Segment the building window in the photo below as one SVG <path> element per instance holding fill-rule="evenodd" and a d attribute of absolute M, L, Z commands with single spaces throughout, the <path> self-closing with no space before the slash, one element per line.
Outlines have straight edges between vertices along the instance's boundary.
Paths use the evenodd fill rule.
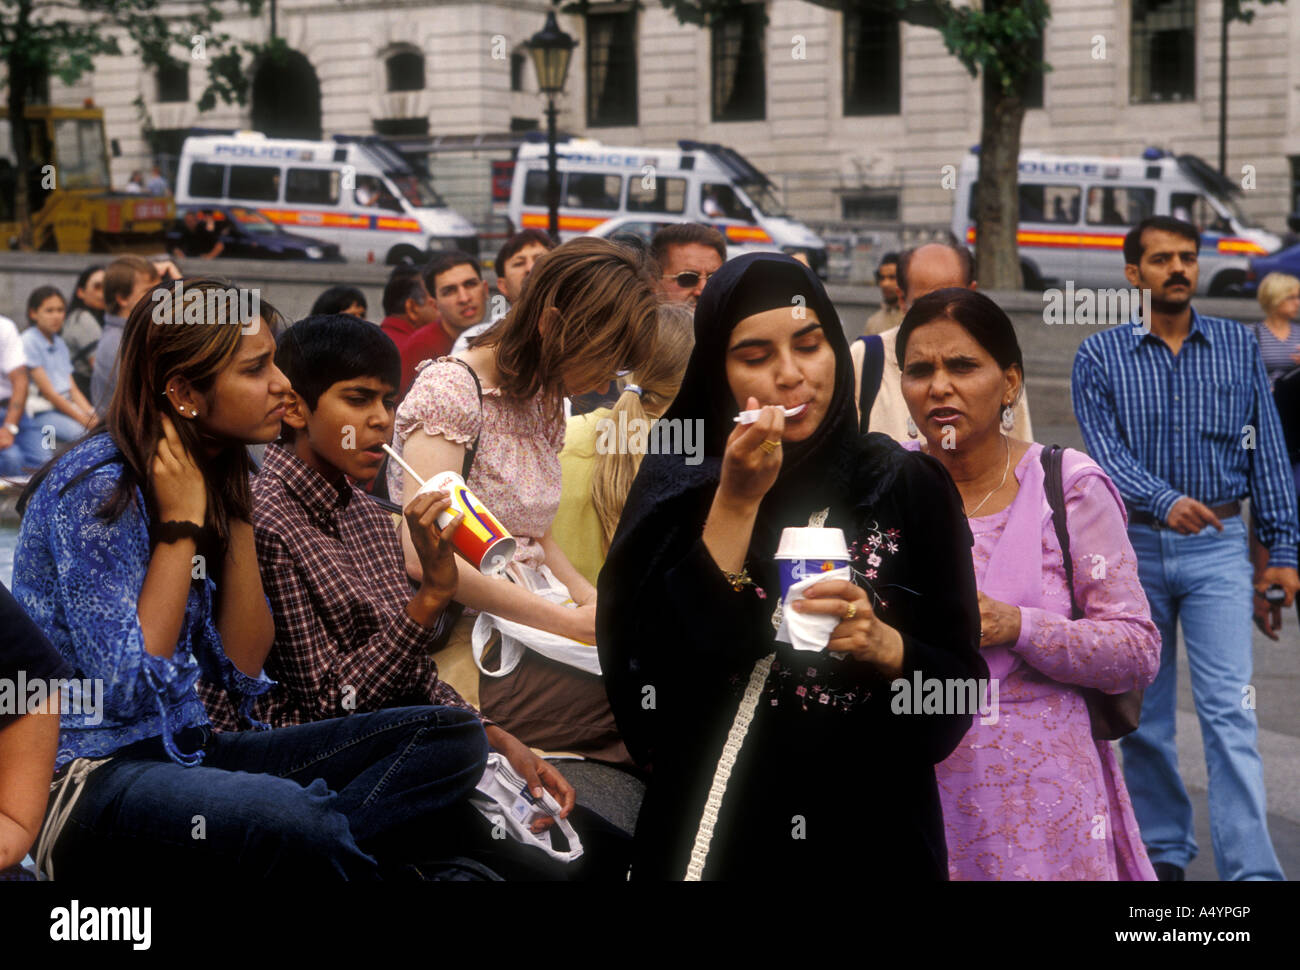
<path fill-rule="evenodd" d="M 883 222 L 896 222 L 899 218 L 899 196 L 897 192 L 889 191 L 870 191 L 841 196 L 842 218 L 847 221 Z"/>
<path fill-rule="evenodd" d="M 157 102 L 162 103 L 181 103 L 189 101 L 189 73 L 187 64 L 179 61 L 170 61 L 157 69 Z"/>
<path fill-rule="evenodd" d="M 422 117 L 383 119 L 374 119 L 373 123 L 376 134 L 388 137 L 417 136 L 428 136 L 430 129 L 428 116 Z"/>
<path fill-rule="evenodd" d="M 386 58 L 387 88 L 389 92 L 417 91 L 425 89 L 425 60 L 421 53 L 413 51 L 400 51 Z"/>
<path fill-rule="evenodd" d="M 1030 73 L 1026 79 L 1023 94 L 1023 103 L 1025 108 L 1030 109 L 1044 108 L 1044 71 L 1040 68 Z M 1045 59 L 1044 40 L 1042 32 L 1029 41 L 1027 54 L 1029 59 L 1035 63 L 1041 65 Z"/>
<path fill-rule="evenodd" d="M 512 92 L 525 92 L 525 77 L 529 61 L 528 56 L 520 51 L 516 51 L 511 54 L 510 65 L 510 88 Z"/>
<path fill-rule="evenodd" d="M 48 69 L 45 65 L 32 65 L 27 75 L 25 96 L 28 104 L 41 105 L 46 105 L 50 103 L 50 77 Z"/>
<path fill-rule="evenodd" d="M 712 120 L 716 122 L 763 120 L 765 116 L 765 63 L 764 32 L 765 10 L 762 4 L 746 4 L 729 12 L 715 22 L 711 28 Z"/>
<path fill-rule="evenodd" d="M 586 18 L 587 122 L 589 126 L 637 125 L 636 11 L 613 13 L 588 14 Z"/>
<path fill-rule="evenodd" d="M 900 21 L 895 13 L 850 9 L 844 15 L 843 54 L 844 115 L 848 116 L 899 114 L 901 102 Z"/>
<path fill-rule="evenodd" d="M 1132 0 L 1130 100 L 1136 103 L 1151 102 L 1189 101 L 1195 99 L 1195 0 Z"/>

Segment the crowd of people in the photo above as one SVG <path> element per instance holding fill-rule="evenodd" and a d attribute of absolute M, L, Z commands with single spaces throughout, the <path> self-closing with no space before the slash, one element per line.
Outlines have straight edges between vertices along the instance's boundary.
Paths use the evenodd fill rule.
<path fill-rule="evenodd" d="M 292 325 L 264 297 L 252 326 L 184 326 L 182 305 L 150 298 L 179 268 L 129 255 L 84 271 L 69 297 L 46 285 L 29 294 L 25 330 L 0 317 L 0 472 L 27 475 L 11 591 L 0 591 L 0 677 L 101 683 L 103 704 L 0 715 L 0 871 L 33 853 L 42 873 L 91 877 L 115 865 L 157 873 L 366 880 L 466 878 L 626 880 L 814 878 L 844 871 L 908 880 L 1179 880 L 1198 850 L 1173 736 L 1177 630 L 1181 625 L 1206 749 L 1215 862 L 1222 879 L 1284 879 L 1268 833 L 1255 711 L 1240 698 L 1251 677 L 1251 621 L 1272 637 L 1298 591 L 1300 457 L 1284 397 L 1300 359 L 1300 280 L 1274 274 L 1259 286 L 1265 320 L 1251 328 L 1195 310 L 1199 233 L 1187 222 L 1156 216 L 1131 229 L 1115 271 L 1152 294 L 1150 316 L 1088 336 L 1073 362 L 1073 402 L 1089 455 L 1033 441 L 1020 343 L 1009 316 L 978 288 L 967 248 L 938 242 L 884 257 L 877 277 L 885 303 L 852 341 L 821 281 L 801 260 L 771 252 L 728 258 L 724 238 L 707 225 L 668 226 L 646 247 L 523 230 L 499 250 L 493 294 L 475 257 L 455 251 L 392 269 L 375 323 L 361 290 L 332 286 Z M 447 471 L 459 475 L 515 538 L 513 557 L 497 576 L 456 555 L 451 495 L 422 484 Z M 826 578 L 785 603 L 774 557 L 785 528 L 839 527 L 850 545 L 849 578 Z M 601 445 L 600 429 L 663 422 L 700 428 L 702 456 Z M 484 780 L 504 765 L 523 783 L 522 832 L 503 840 L 483 805 Z M 828 618 L 826 649 L 796 652 L 779 633 L 798 618 Z M 948 684 L 947 703 L 899 708 L 900 690 Z M 953 706 L 951 685 L 969 685 L 981 704 Z M 200 294 L 227 284 L 186 279 Z"/>

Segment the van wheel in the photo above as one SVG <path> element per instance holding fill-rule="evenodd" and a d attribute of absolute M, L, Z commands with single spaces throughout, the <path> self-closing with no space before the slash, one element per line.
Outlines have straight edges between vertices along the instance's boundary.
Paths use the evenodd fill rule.
<path fill-rule="evenodd" d="M 417 265 L 423 262 L 424 253 L 411 245 L 400 245 L 390 250 L 386 259 L 386 264 L 391 266 L 402 265 Z"/>
<path fill-rule="evenodd" d="M 1022 276 L 1022 283 L 1023 289 L 1033 291 L 1040 291 L 1044 288 L 1041 278 L 1035 269 L 1027 262 L 1021 262 Z"/>
<path fill-rule="evenodd" d="M 1245 282 L 1246 276 L 1242 270 L 1225 270 L 1214 277 L 1208 291 L 1210 296 L 1228 296 L 1237 294 L 1241 285 Z"/>

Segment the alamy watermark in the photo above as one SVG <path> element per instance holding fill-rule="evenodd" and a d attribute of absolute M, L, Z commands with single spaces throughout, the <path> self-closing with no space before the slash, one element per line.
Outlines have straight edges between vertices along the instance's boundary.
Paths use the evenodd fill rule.
<path fill-rule="evenodd" d="M 960 715 L 979 713 L 982 725 L 995 724 L 999 721 L 999 683 L 998 679 L 952 678 L 923 678 L 920 671 L 914 671 L 910 681 L 905 678 L 897 678 L 891 682 L 891 712 L 897 715 L 921 714 Z"/>
<path fill-rule="evenodd" d="M 157 325 L 183 324 L 187 325 L 210 324 L 228 324 L 240 326 L 243 334 L 256 332 L 261 316 L 260 290 L 256 288 L 216 287 L 186 288 L 183 281 L 177 281 L 171 289 L 155 288 L 152 298 L 155 304 L 151 320 Z"/>
<path fill-rule="evenodd" d="M 686 465 L 700 465 L 703 459 L 704 422 L 700 419 L 660 419 L 653 421 L 642 418 L 629 418 L 626 413 L 620 412 L 616 420 L 608 417 L 600 419 L 596 426 L 595 449 L 598 454 L 685 455 Z"/>
<path fill-rule="evenodd" d="M 1065 289 L 1049 288 L 1042 293 L 1044 303 L 1043 316 L 1044 322 L 1049 325 L 1111 326 L 1135 321 L 1139 332 L 1145 335 L 1150 331 L 1151 309 L 1151 289 L 1109 289 L 1075 288 L 1073 281 L 1066 281 Z"/>
<path fill-rule="evenodd" d="M 103 721 L 103 681 L 99 679 L 27 678 L 26 671 L 18 670 L 16 678 L 0 678 L 0 716 L 7 716 L 46 713 L 51 710 L 50 701 L 59 697 L 59 712 L 64 717 L 81 717 L 86 727 L 98 726 Z"/>

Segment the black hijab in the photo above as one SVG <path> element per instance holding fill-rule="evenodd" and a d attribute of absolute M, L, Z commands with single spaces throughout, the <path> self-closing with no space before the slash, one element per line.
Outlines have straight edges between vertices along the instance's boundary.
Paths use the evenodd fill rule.
<path fill-rule="evenodd" d="M 784 444 L 782 465 L 777 480 L 761 504 L 750 548 L 750 557 L 770 560 L 783 527 L 806 525 L 810 512 L 868 501 L 878 494 L 896 460 L 889 460 L 896 448 L 880 436 L 860 436 L 855 406 L 853 366 L 840 320 L 820 280 L 807 266 L 781 253 L 752 253 L 730 260 L 710 279 L 700 297 L 694 316 L 695 345 L 680 389 L 664 420 L 703 421 L 703 462 L 689 466 L 683 455 L 647 455 L 628 498 L 607 558 L 622 585 L 625 570 L 635 575 L 653 567 L 659 553 L 671 544 L 678 527 L 697 531 L 697 522 L 675 521 L 665 513 L 692 492 L 706 508 L 720 479 L 721 461 L 738 409 L 726 375 L 726 356 L 732 332 L 742 319 L 777 307 L 806 308 L 815 314 L 835 355 L 835 385 L 824 420 L 805 441 Z"/>

